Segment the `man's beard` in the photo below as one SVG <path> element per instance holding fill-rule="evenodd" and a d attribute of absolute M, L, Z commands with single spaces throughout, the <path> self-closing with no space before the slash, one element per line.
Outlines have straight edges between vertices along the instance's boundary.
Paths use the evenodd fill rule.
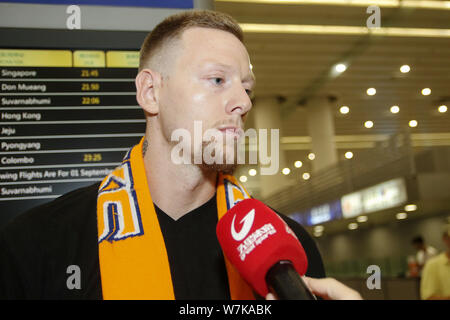
<path fill-rule="evenodd" d="M 203 171 L 208 172 L 214 172 L 227 174 L 232 175 L 235 171 L 238 166 L 238 148 L 239 144 L 237 140 L 232 140 L 232 147 L 229 146 L 230 142 L 227 146 L 224 141 L 223 145 L 219 148 L 214 148 L 216 142 L 212 141 L 203 141 L 202 146 L 202 162 L 198 165 Z M 209 154 L 212 158 L 216 158 L 216 150 L 218 149 L 222 152 L 219 158 L 222 161 L 215 161 L 212 163 L 208 163 L 205 159 L 205 152 L 203 152 L 208 146 L 213 151 Z M 193 155 L 192 158 L 193 161 Z"/>

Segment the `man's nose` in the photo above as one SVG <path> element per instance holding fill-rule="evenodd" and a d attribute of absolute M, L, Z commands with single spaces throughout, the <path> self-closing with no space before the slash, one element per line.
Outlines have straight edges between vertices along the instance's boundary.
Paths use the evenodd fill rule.
<path fill-rule="evenodd" d="M 241 116 L 247 114 L 245 113 L 249 112 L 252 107 L 252 103 L 250 98 L 245 88 L 241 85 L 239 85 L 234 91 L 233 89 L 232 95 L 233 95 L 228 106 L 227 107 L 227 112 L 231 114 L 236 113 L 240 114 Z"/>

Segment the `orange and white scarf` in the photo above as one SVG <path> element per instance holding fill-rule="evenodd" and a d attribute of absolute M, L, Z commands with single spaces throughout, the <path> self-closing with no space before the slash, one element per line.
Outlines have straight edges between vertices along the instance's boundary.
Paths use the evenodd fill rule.
<path fill-rule="evenodd" d="M 120 165 L 103 180 L 98 190 L 97 207 L 97 217 L 99 256 L 103 299 L 133 299 L 166 300 L 174 299 L 174 294 L 168 257 L 165 244 L 148 186 L 142 154 L 142 146 L 144 138 L 129 151 Z M 216 194 L 218 220 L 233 206 L 239 201 L 250 197 L 248 193 L 244 188 L 233 176 L 219 174 Z M 225 257 L 231 299 L 236 300 L 254 299 L 252 290 Z"/>

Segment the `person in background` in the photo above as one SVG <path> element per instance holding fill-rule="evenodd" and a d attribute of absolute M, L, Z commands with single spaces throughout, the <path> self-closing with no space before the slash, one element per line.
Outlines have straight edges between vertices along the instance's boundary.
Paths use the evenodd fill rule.
<path fill-rule="evenodd" d="M 418 236 L 414 237 L 411 242 L 416 251 L 416 255 L 415 258 L 419 274 L 420 276 L 422 271 L 422 270 L 427 261 L 438 253 L 438 251 L 434 247 L 426 245 L 424 240 L 422 236 Z"/>
<path fill-rule="evenodd" d="M 426 300 L 450 300 L 450 226 L 449 224 L 443 234 L 442 239 L 447 250 L 438 255 L 429 259 L 426 263 L 423 269 L 420 288 L 421 299 Z"/>

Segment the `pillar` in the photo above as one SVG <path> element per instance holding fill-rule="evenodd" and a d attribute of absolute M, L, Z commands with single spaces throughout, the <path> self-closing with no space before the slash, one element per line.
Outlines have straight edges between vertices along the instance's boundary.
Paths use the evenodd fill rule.
<path fill-rule="evenodd" d="M 268 146 L 267 148 L 269 156 L 274 160 L 274 156 L 270 154 L 272 149 L 271 141 L 271 129 L 279 129 L 278 152 L 278 169 L 276 173 L 272 175 L 261 175 L 261 163 L 259 166 L 258 175 L 260 183 L 260 195 L 262 199 L 280 190 L 289 186 L 289 176 L 282 175 L 281 171 L 286 165 L 286 160 L 285 153 L 282 149 L 281 144 L 282 130 L 282 121 L 281 116 L 280 103 L 276 97 L 271 97 L 267 98 L 257 98 L 254 104 L 252 111 L 254 119 L 254 127 L 258 133 L 258 144 L 260 145 L 261 142 L 259 136 L 259 129 L 267 129 L 267 142 Z M 260 163 L 260 158 L 258 154 L 258 162 Z"/>
<path fill-rule="evenodd" d="M 332 108 L 331 107 L 330 98 L 325 96 L 321 96 L 310 98 L 307 102 L 308 130 L 311 139 L 312 151 L 315 155 L 315 158 L 312 163 L 313 172 L 317 172 L 337 163 L 338 159 L 335 142 L 334 117 Z"/>

